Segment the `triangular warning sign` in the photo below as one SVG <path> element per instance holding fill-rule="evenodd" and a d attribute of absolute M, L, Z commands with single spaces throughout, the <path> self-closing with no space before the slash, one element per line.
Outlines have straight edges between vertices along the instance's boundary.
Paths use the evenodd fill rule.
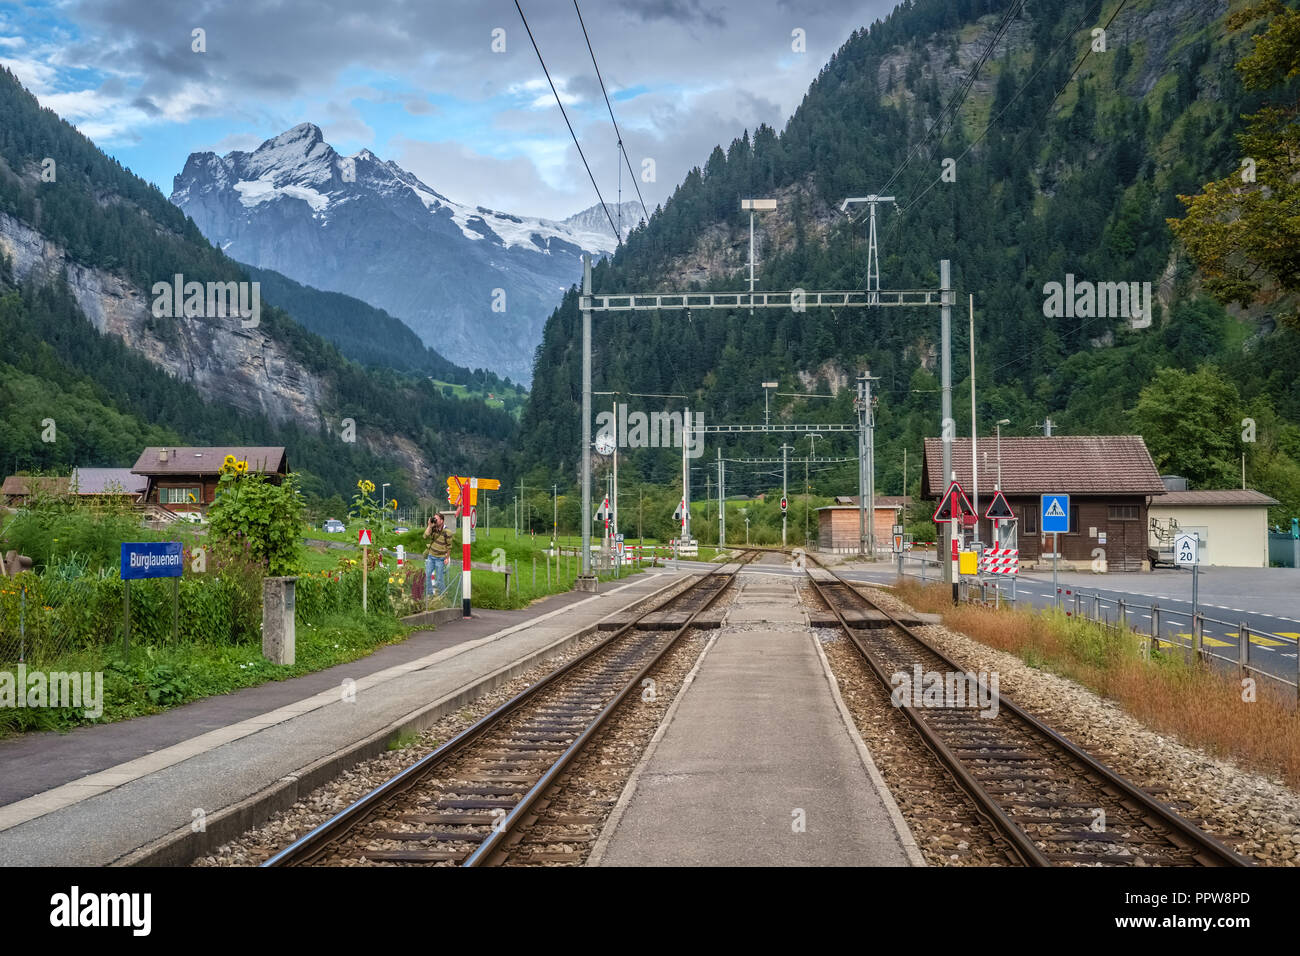
<path fill-rule="evenodd" d="M 361 529 L 359 532 L 359 545 L 363 547 L 368 547 L 372 545 L 372 537 L 370 529 Z"/>
<path fill-rule="evenodd" d="M 599 520 L 606 520 L 610 515 L 610 506 L 608 496 L 603 501 L 601 506 L 597 510 L 595 517 Z"/>
<path fill-rule="evenodd" d="M 995 491 L 994 498 L 984 516 L 990 519 L 1014 519 L 1015 516 L 1001 491 Z"/>
<path fill-rule="evenodd" d="M 685 507 L 684 500 L 679 501 L 679 504 L 673 514 L 674 520 L 682 520 L 683 512 Z"/>
<path fill-rule="evenodd" d="M 944 496 L 934 514 L 933 521 L 951 521 L 960 519 L 963 513 L 973 513 L 974 509 L 965 495 L 959 483 L 954 480 L 950 484 Z"/>
<path fill-rule="evenodd" d="M 1063 509 L 1059 498 L 1052 498 L 1050 504 L 1044 514 L 1045 517 L 1052 517 L 1061 518 L 1065 517 L 1065 513 Z"/>

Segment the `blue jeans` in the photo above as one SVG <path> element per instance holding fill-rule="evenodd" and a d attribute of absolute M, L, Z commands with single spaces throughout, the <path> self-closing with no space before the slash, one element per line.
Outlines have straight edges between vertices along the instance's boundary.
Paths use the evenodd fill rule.
<path fill-rule="evenodd" d="M 441 557 L 425 556 L 426 581 L 432 577 L 435 595 L 441 595 L 446 586 L 446 570 L 447 560 Z"/>

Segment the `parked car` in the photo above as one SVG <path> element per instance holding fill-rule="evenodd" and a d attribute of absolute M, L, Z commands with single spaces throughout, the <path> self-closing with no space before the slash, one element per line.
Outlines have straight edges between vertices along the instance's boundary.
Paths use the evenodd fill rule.
<path fill-rule="evenodd" d="M 394 534 L 404 534 L 409 532 L 409 528 L 405 526 L 398 526 L 393 529 Z"/>
<path fill-rule="evenodd" d="M 342 533 L 346 530 L 344 524 L 337 519 L 330 518 L 325 520 L 323 527 L 323 531 L 330 533 Z"/>
<path fill-rule="evenodd" d="M 201 512 L 195 511 L 191 511 L 180 514 L 184 521 L 197 524 L 208 524 L 208 520 L 203 516 Z"/>

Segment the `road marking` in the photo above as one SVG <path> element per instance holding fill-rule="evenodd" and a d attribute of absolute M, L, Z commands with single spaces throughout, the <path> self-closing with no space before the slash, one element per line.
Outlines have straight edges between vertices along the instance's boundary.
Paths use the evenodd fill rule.
<path fill-rule="evenodd" d="M 1250 637 L 1250 643 L 1267 647 L 1284 646 L 1285 642 L 1259 636 L 1252 634 Z M 1239 636 L 1239 632 L 1225 632 L 1227 636 L 1235 638 Z"/>

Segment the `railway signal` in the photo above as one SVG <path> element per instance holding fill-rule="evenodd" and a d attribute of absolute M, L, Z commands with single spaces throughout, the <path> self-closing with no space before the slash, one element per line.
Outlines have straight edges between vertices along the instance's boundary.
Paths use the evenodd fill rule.
<path fill-rule="evenodd" d="M 477 493 L 478 489 L 491 490 L 499 489 L 500 481 L 496 479 L 482 479 L 474 477 L 448 476 L 447 481 L 449 502 L 457 508 L 457 514 L 461 522 L 462 552 L 462 603 L 463 617 L 471 618 L 471 544 L 473 540 L 473 528 L 476 523 L 476 513 Z"/>
<path fill-rule="evenodd" d="M 954 604 L 958 602 L 959 568 L 959 543 L 960 535 L 958 529 L 965 514 L 976 514 L 958 481 L 954 478 L 950 483 L 946 492 L 934 514 L 934 522 L 950 522 L 952 592 Z"/>

